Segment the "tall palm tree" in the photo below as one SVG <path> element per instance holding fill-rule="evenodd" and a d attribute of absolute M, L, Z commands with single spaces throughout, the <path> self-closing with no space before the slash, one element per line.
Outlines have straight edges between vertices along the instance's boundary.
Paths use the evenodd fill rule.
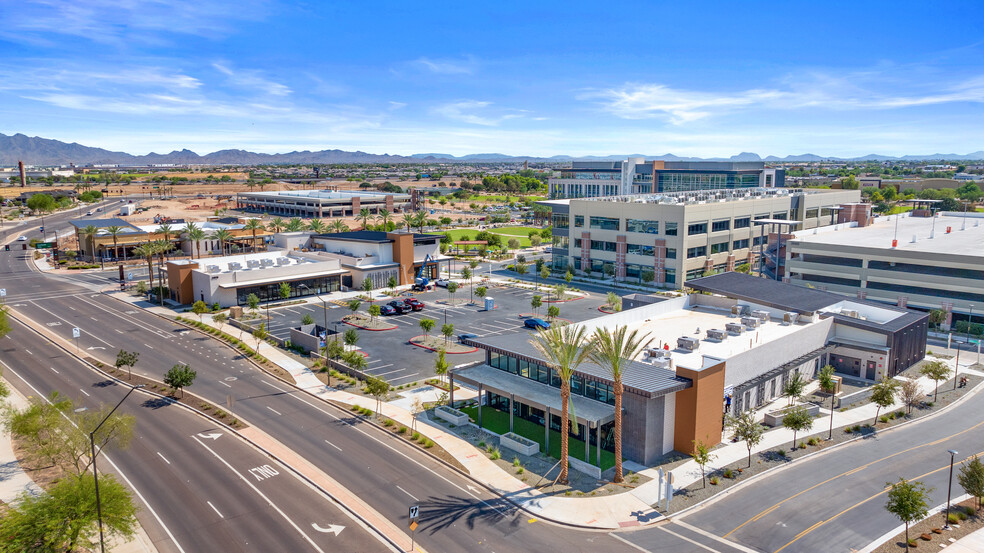
<path fill-rule="evenodd" d="M 124 227 L 114 225 L 106 228 L 106 232 L 111 235 L 113 240 L 114 246 L 114 258 L 118 258 L 118 235 L 121 234 L 124 229 Z"/>
<path fill-rule="evenodd" d="M 323 234 L 326 230 L 323 222 L 319 219 L 312 219 L 308 224 L 308 230 L 318 234 Z"/>
<path fill-rule="evenodd" d="M 284 229 L 289 232 L 297 232 L 303 230 L 304 226 L 303 222 L 300 218 L 294 217 L 289 220 Z"/>
<path fill-rule="evenodd" d="M 647 347 L 651 341 L 647 335 L 639 336 L 638 330 L 634 330 L 627 334 L 626 326 L 621 326 L 612 331 L 606 328 L 596 328 L 592 337 L 589 357 L 593 362 L 607 370 L 613 381 L 613 390 L 615 397 L 614 439 L 615 443 L 615 470 L 614 483 L 623 482 L 622 449 L 622 395 L 624 391 L 623 382 L 624 371 L 631 363 L 633 359 Z"/>
<path fill-rule="evenodd" d="M 415 218 L 413 212 L 404 212 L 401 219 L 402 223 L 406 228 L 407 232 L 409 232 L 411 228 L 415 223 Z"/>
<path fill-rule="evenodd" d="M 157 254 L 155 242 L 147 242 L 135 248 L 134 248 L 132 253 L 136 256 L 145 258 L 148 264 L 149 283 L 152 290 L 154 286 L 154 273 L 153 260 L 155 255 Z"/>
<path fill-rule="evenodd" d="M 170 237 L 175 231 L 173 227 L 168 223 L 165 222 L 160 225 L 156 231 L 159 234 L 164 234 L 164 241 L 170 241 Z"/>
<path fill-rule="evenodd" d="M 569 441 L 571 380 L 575 371 L 589 356 L 591 350 L 584 327 L 580 325 L 568 325 L 562 327 L 555 325 L 548 329 L 539 331 L 529 342 L 543 357 L 551 368 L 557 371 L 561 381 L 561 457 L 560 461 L 561 471 L 558 481 L 565 485 L 568 481 L 568 459 Z"/>
<path fill-rule="evenodd" d="M 418 227 L 418 231 L 422 233 L 423 232 L 423 228 L 426 224 L 427 220 L 427 215 L 426 211 L 420 210 L 415 213 L 413 217 L 414 225 Z"/>
<path fill-rule="evenodd" d="M 335 219 L 328 226 L 330 230 L 334 233 L 339 233 L 348 231 L 349 227 L 340 219 Z"/>
<path fill-rule="evenodd" d="M 256 219 L 251 219 L 244 225 L 243 229 L 251 231 L 252 237 L 252 241 L 253 251 L 256 252 L 257 251 L 256 242 L 256 235 L 257 231 L 264 231 L 267 229 L 260 220 Z"/>
<path fill-rule="evenodd" d="M 164 240 L 158 240 L 153 242 L 155 250 L 159 259 L 158 266 L 163 269 L 165 262 L 165 255 L 175 248 L 172 242 Z M 164 286 L 163 276 L 159 285 Z"/>
<path fill-rule="evenodd" d="M 368 221 L 372 216 L 370 210 L 367 208 L 362 208 L 356 218 L 362 220 L 363 231 L 367 227 Z"/>
<path fill-rule="evenodd" d="M 225 243 L 233 238 L 233 236 L 229 230 L 223 228 L 217 230 L 208 237 L 212 240 L 217 240 L 220 242 L 220 246 L 221 254 L 225 256 Z"/>
<path fill-rule="evenodd" d="M 377 214 L 377 218 L 381 221 L 384 231 L 388 230 L 388 223 L 390 219 L 391 215 L 390 211 L 384 208 L 379 210 Z"/>
<path fill-rule="evenodd" d="M 90 224 L 83 228 L 78 231 L 78 234 L 91 244 L 90 254 L 93 261 L 95 260 L 95 248 L 94 237 L 98 234 L 99 230 L 96 226 Z"/>
<path fill-rule="evenodd" d="M 271 220 L 268 226 L 273 232 L 278 233 L 282 231 L 286 227 L 286 223 L 283 218 L 279 217 L 275 217 L 275 218 Z"/>
<path fill-rule="evenodd" d="M 207 239 L 207 233 L 202 229 L 196 226 L 192 223 L 188 224 L 189 229 L 187 232 L 188 239 L 192 241 L 197 252 L 199 260 L 201 257 L 201 241 Z"/>

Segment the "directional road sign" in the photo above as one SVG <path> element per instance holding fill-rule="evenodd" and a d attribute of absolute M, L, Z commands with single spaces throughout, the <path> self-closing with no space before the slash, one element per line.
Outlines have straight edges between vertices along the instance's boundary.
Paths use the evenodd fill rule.
<path fill-rule="evenodd" d="M 4 288 L 2 289 L 0 289 L 0 297 L 6 297 L 6 289 Z"/>
<path fill-rule="evenodd" d="M 411 521 L 415 521 L 418 519 L 419 513 L 419 505 L 414 505 L 409 507 L 409 518 Z"/>
<path fill-rule="evenodd" d="M 72 337 L 75 338 L 79 338 L 81 333 L 80 328 L 76 327 L 73 327 L 72 332 Z"/>

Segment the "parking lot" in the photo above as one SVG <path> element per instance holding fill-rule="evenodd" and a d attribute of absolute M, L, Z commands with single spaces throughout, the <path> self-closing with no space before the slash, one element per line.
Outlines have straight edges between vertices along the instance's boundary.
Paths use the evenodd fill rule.
<path fill-rule="evenodd" d="M 408 343 L 409 339 L 423 333 L 419 325 L 421 319 L 428 318 L 435 321 L 435 327 L 430 334 L 439 336 L 441 327 L 446 322 L 454 325 L 454 336 L 464 333 L 472 333 L 481 337 L 505 334 L 526 330 L 519 315 L 531 313 L 530 300 L 537 292 L 505 287 L 491 287 L 487 294 L 495 299 L 496 310 L 486 312 L 476 297 L 476 305 L 462 305 L 448 306 L 436 302 L 450 298 L 445 288 L 412 295 L 426 304 L 425 310 L 382 318 L 386 322 L 398 325 L 395 330 L 375 331 L 356 329 L 359 335 L 358 347 L 368 354 L 368 373 L 384 378 L 395 386 L 426 380 L 434 375 L 435 353 Z M 321 301 L 270 310 L 270 333 L 281 338 L 289 338 L 290 328 L 299 326 L 304 315 L 309 314 L 317 324 L 324 325 L 326 313 Z M 578 321 L 600 316 L 597 308 L 606 301 L 600 294 L 583 299 L 558 303 L 561 318 Z M 341 333 L 354 327 L 343 323 L 342 318 L 351 312 L 346 306 L 332 303 L 329 296 L 323 296 L 327 301 L 327 327 Z M 481 352 L 449 355 L 447 359 L 451 367 L 481 359 Z M 466 284 L 455 295 L 456 300 L 469 300 L 469 292 Z M 538 311 L 544 319 L 548 303 L 544 303 Z M 391 299 L 377 299 L 376 304 L 383 305 Z M 538 293 L 547 300 L 547 290 Z M 368 302 L 363 302 L 362 311 L 367 310 Z M 264 323 L 266 313 L 261 310 Z"/>

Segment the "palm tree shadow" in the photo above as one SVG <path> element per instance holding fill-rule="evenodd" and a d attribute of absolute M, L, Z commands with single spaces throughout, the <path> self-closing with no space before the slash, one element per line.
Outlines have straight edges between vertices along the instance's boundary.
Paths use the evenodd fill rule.
<path fill-rule="evenodd" d="M 477 523 L 494 525 L 504 520 L 511 519 L 508 526 L 515 528 L 520 524 L 519 509 L 513 504 L 504 498 L 498 497 L 486 500 L 480 500 L 467 497 L 448 497 L 440 498 L 432 496 L 420 504 L 419 522 L 424 530 L 432 534 L 446 529 L 459 522 L 463 522 L 472 530 Z"/>

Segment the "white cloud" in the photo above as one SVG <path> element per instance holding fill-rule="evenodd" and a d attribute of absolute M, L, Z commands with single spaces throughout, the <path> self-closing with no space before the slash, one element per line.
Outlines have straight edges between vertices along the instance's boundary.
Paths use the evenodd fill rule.
<path fill-rule="evenodd" d="M 470 74 L 474 73 L 477 64 L 476 59 L 470 56 L 462 60 L 446 59 L 431 59 L 424 57 L 419 58 L 410 63 L 411 65 L 437 74 L 452 75 Z"/>
<path fill-rule="evenodd" d="M 484 126 L 496 126 L 507 120 L 522 117 L 521 110 L 493 110 L 489 109 L 493 102 L 486 101 L 467 100 L 444 104 L 431 109 L 432 113 L 442 116 L 455 121 Z M 489 113 L 494 111 L 498 114 Z"/>
<path fill-rule="evenodd" d="M 227 77 L 230 83 L 236 86 L 246 88 L 258 90 L 270 95 L 279 96 L 284 96 L 288 95 L 292 92 L 290 88 L 285 85 L 269 80 L 261 76 L 258 71 L 248 70 L 235 70 L 222 63 L 213 63 L 212 66 Z"/>

